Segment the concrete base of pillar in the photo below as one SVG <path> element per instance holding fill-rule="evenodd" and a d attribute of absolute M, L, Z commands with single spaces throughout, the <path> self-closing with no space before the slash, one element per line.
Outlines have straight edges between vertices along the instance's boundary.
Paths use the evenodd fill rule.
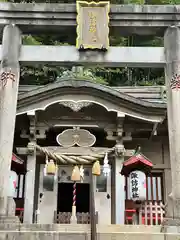
<path fill-rule="evenodd" d="M 15 216 L 15 211 L 16 207 L 15 202 L 13 198 L 14 197 L 7 197 L 7 199 L 6 199 L 2 197 L 0 197 L 0 215 L 13 216 Z"/>
<path fill-rule="evenodd" d="M 17 217 L 19 216 L 12 216 L 0 215 L 0 227 L 2 223 L 3 224 L 19 224 L 20 222 L 19 218 Z"/>
<path fill-rule="evenodd" d="M 165 205 L 165 213 L 166 219 L 170 219 L 168 220 L 173 219 L 173 220 L 176 219 L 180 219 L 180 199 L 175 199 L 172 195 L 171 193 L 168 197 L 167 201 Z"/>
<path fill-rule="evenodd" d="M 180 218 L 178 219 L 168 218 L 164 218 L 163 222 L 162 223 L 162 227 L 161 232 L 166 233 L 180 233 Z"/>
<path fill-rule="evenodd" d="M 180 233 L 180 199 L 175 199 L 171 193 L 168 197 L 167 202 L 165 206 L 165 213 L 166 217 L 164 219 L 162 223 L 162 227 L 161 232 L 168 233 Z"/>
<path fill-rule="evenodd" d="M 165 226 L 180 226 L 180 217 L 179 219 L 165 218 L 164 219 L 162 225 Z"/>
<path fill-rule="evenodd" d="M 5 216 L 6 212 L 6 210 L 7 200 L 6 202 L 7 199 L 3 197 L 0 197 L 0 214 L 4 214 Z"/>
<path fill-rule="evenodd" d="M 14 199 L 12 197 L 8 197 L 7 202 L 7 216 L 15 216 L 16 206 Z"/>
<path fill-rule="evenodd" d="M 16 215 L 15 217 L 15 202 L 13 198 L 12 197 L 8 197 L 7 200 L 7 204 L 6 211 L 3 212 L 5 213 L 0 213 L 0 224 L 15 224 L 20 223 L 19 219 Z M 4 198 L 0 198 L 0 204 L 3 204 L 1 205 L 0 206 L 4 206 L 5 199 Z"/>

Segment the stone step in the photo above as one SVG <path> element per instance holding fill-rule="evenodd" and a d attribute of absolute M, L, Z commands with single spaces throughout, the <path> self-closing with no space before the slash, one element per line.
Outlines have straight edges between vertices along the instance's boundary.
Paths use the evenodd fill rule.
<path fill-rule="evenodd" d="M 30 231 L 25 231 L 21 232 L 15 231 L 8 231 L 4 232 L 0 231 L 0 240 L 52 240 L 91 240 L 91 236 L 89 233 L 71 232 L 72 233 L 66 232 L 61 232 L 37 231 L 36 232 Z M 127 233 L 120 232 L 118 233 L 98 233 L 97 236 L 97 240 L 149 240 L 179 240 L 180 238 L 180 234 L 172 234 L 166 235 L 162 233 L 138 233 L 140 232 L 132 233 L 133 232 Z"/>
<path fill-rule="evenodd" d="M 90 232 L 90 225 L 82 224 L 41 224 L 0 224 L 0 230 L 7 230 L 28 231 L 41 231 L 39 232 L 46 231 L 54 231 L 64 233 L 78 232 L 79 233 L 86 233 Z M 97 225 L 97 232 L 100 233 L 160 233 L 161 231 L 161 226 L 155 226 L 135 225 Z"/>

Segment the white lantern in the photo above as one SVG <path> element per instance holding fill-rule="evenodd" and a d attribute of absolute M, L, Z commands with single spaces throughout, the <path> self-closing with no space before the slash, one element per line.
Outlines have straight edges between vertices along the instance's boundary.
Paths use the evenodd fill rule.
<path fill-rule="evenodd" d="M 17 172 L 12 171 L 10 172 L 9 181 L 9 185 L 8 189 L 9 187 L 8 196 L 11 197 L 16 197 L 17 185 L 18 181 L 18 177 L 16 173 Z"/>
<path fill-rule="evenodd" d="M 144 172 L 140 171 L 134 171 L 130 173 L 130 196 L 133 201 L 142 201 L 146 200 L 146 176 Z"/>

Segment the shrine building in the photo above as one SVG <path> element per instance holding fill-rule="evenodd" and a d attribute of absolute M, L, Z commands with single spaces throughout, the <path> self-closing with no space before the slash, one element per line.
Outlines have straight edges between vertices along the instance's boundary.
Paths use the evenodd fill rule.
<path fill-rule="evenodd" d="M 92 174 L 91 162 L 99 161 L 101 166 L 101 175 L 95 177 L 94 195 L 97 224 L 133 224 L 133 217 L 135 210 L 130 194 L 130 185 L 129 178 L 120 174 L 123 163 L 133 155 L 136 148 L 140 145 L 143 156 L 151 161 L 153 165 L 152 169 L 146 176 L 146 198 L 141 211 L 141 224 L 157 225 L 161 223 L 164 213 L 163 207 L 166 203 L 168 196 L 171 192 L 171 174 L 166 107 L 166 92 L 164 87 L 110 87 L 85 80 L 68 78 L 43 86 L 20 85 L 19 89 L 14 142 L 14 153 L 22 160 L 11 168 L 17 173 L 17 185 L 13 195 L 16 203 L 16 213 L 24 223 L 38 223 L 42 224 L 63 223 L 70 223 L 73 200 L 76 204 L 77 223 L 89 223 L 90 205 L 90 185 Z M 76 182 L 76 190 L 73 194 L 73 182 L 70 178 L 74 165 L 83 166 L 84 180 Z M 57 165 L 57 170 L 53 178 L 46 176 L 44 169 L 47 161 L 52 159 Z M 103 174 L 103 166 L 105 157 L 111 169 L 108 174 Z"/>

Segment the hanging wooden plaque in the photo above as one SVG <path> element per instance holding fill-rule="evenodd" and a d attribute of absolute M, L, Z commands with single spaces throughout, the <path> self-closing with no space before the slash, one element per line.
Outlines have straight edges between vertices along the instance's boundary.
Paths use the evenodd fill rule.
<path fill-rule="evenodd" d="M 77 34 L 76 47 L 79 49 L 98 49 L 107 50 L 109 46 L 109 16 L 110 6 L 109 2 L 91 2 L 77 1 L 76 8 L 77 6 Z"/>

